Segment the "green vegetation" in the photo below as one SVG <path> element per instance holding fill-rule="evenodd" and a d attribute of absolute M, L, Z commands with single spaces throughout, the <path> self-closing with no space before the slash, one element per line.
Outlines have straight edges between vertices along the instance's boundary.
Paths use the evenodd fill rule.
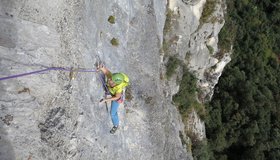
<path fill-rule="evenodd" d="M 166 76 L 168 80 L 173 74 L 178 67 L 183 67 L 183 73 L 182 80 L 178 83 L 180 83 L 180 87 L 178 93 L 173 96 L 173 100 L 176 105 L 182 117 L 183 123 L 188 124 L 189 117 L 188 117 L 191 111 L 195 110 L 198 114 L 201 119 L 206 119 L 206 111 L 204 105 L 199 103 L 196 98 L 199 91 L 196 84 L 197 80 L 195 77 L 187 68 L 177 57 L 168 55 L 169 49 L 173 40 L 176 40 L 176 36 L 171 38 L 169 34 L 172 30 L 172 18 L 176 18 L 172 11 L 168 8 L 166 15 L 166 19 L 164 29 L 164 37 L 162 46 L 162 50 L 165 55 L 165 58 L 168 58 L 168 61 L 166 65 Z M 191 140 L 191 143 L 185 140 L 182 133 L 180 133 L 181 142 L 183 146 L 185 146 L 188 151 L 192 151 L 195 153 L 194 158 L 197 159 L 208 157 L 208 149 L 207 143 L 206 139 L 201 142 L 198 141 L 196 136 L 192 134 L 192 132 L 185 129 L 185 132 Z M 188 60 L 190 56 L 190 53 L 186 53 L 185 60 Z M 213 48 L 209 46 L 208 48 L 210 52 L 215 52 Z"/>
<path fill-rule="evenodd" d="M 200 104 L 196 99 L 197 95 L 196 95 L 199 91 L 196 84 L 197 80 L 193 74 L 188 70 L 186 66 L 185 66 L 183 70 L 183 74 L 178 93 L 173 96 L 173 100 L 174 102 L 178 107 L 180 113 L 182 117 L 182 121 L 186 124 L 188 123 L 189 117 L 188 117 L 192 110 L 195 110 L 198 114 L 201 119 L 205 119 L 206 115 L 206 113 L 204 105 Z M 193 134 L 192 131 L 185 130 L 188 136 L 191 139 L 191 143 L 192 144 L 188 145 L 188 150 L 192 150 L 194 159 L 198 159 L 208 157 L 208 151 L 207 140 L 205 140 L 201 141 L 197 139 L 196 135 Z M 185 143 L 187 142 L 183 141 L 181 142 L 187 144 Z"/>
<path fill-rule="evenodd" d="M 166 18 L 163 32 L 164 34 L 165 36 L 166 34 L 167 33 L 171 31 L 172 23 L 173 12 L 168 8 L 166 14 Z"/>
<path fill-rule="evenodd" d="M 113 15 L 109 16 L 108 21 L 109 23 L 114 24 L 115 24 L 115 16 L 111 16 Z"/>
<path fill-rule="evenodd" d="M 220 79 L 211 102 L 208 104 L 207 108 L 209 115 L 206 119 L 206 127 L 208 142 L 208 159 L 223 160 L 245 160 L 249 159 L 256 160 L 262 159 L 275 160 L 280 159 L 280 69 L 279 65 L 280 49 L 280 11 L 280 3 L 274 0 L 258 1 L 254 0 L 250 1 L 246 0 L 240 1 L 227 1 L 227 12 L 226 23 L 219 36 L 219 44 L 222 52 L 226 52 L 230 50 L 230 45 L 233 44 L 233 55 L 232 60 L 225 69 Z"/>
<path fill-rule="evenodd" d="M 185 139 L 183 134 L 182 131 L 179 131 L 179 136 L 181 140 L 182 145 L 185 146 L 188 144 Z"/>
<path fill-rule="evenodd" d="M 214 48 L 212 46 L 206 45 L 209 51 L 210 55 L 213 55 L 214 51 Z"/>
<path fill-rule="evenodd" d="M 232 45 L 234 44 L 235 36 L 237 33 L 237 26 L 234 21 L 231 21 L 229 17 L 225 17 L 226 21 L 223 28 L 221 30 L 219 34 L 219 38 L 218 45 L 221 51 L 220 51 L 222 55 L 225 53 L 230 52 L 231 48 Z"/>
<path fill-rule="evenodd" d="M 167 9 L 166 16 L 165 24 L 164 27 L 163 32 L 164 36 L 163 41 L 162 48 L 161 48 L 163 53 L 166 54 L 168 53 L 168 50 L 171 44 L 170 43 L 167 39 L 167 37 L 166 39 L 168 33 L 171 31 L 172 25 L 172 17 L 174 17 L 173 12 L 169 9 Z"/>
<path fill-rule="evenodd" d="M 202 14 L 200 19 L 200 23 L 202 24 L 210 21 L 209 20 L 209 19 L 212 15 L 216 8 L 217 0 L 207 0 L 203 8 Z"/>
<path fill-rule="evenodd" d="M 112 38 L 111 43 L 113 46 L 118 46 L 119 44 L 119 43 L 118 39 L 114 38 Z"/>
<path fill-rule="evenodd" d="M 161 48 L 164 53 L 167 54 L 168 52 L 168 50 L 171 44 L 168 42 L 167 41 L 164 37 L 163 41 L 162 48 Z"/>
<path fill-rule="evenodd" d="M 207 143 L 207 139 L 205 139 L 201 141 L 197 140 L 199 141 L 193 141 L 192 148 L 192 152 L 194 160 L 205 160 L 209 159 L 210 155 L 209 156 L 209 151 Z"/>
<path fill-rule="evenodd" d="M 181 62 L 178 58 L 174 56 L 170 56 L 166 65 L 166 75 L 168 79 L 171 77 L 177 68 L 181 63 Z"/>
<path fill-rule="evenodd" d="M 180 83 L 180 87 L 178 93 L 173 96 L 173 100 L 174 102 L 178 107 L 181 114 L 184 115 L 184 113 L 190 113 L 188 112 L 192 109 L 195 109 L 198 113 L 200 117 L 205 117 L 206 113 L 205 112 L 204 106 L 197 101 L 196 96 L 197 98 L 196 93 L 199 91 L 196 84 L 197 83 L 197 79 L 195 77 L 187 68 L 186 66 L 185 68 L 184 66 L 182 79 Z"/>
<path fill-rule="evenodd" d="M 190 73 L 186 67 L 185 66 L 183 76 L 180 84 L 180 88 L 178 92 L 178 93 L 173 96 L 173 100 L 175 103 L 179 108 L 180 113 L 184 113 L 188 111 L 189 108 L 191 108 L 191 105 L 196 103 L 196 98 L 195 100 L 197 90 L 196 83 L 197 80 L 196 79 L 194 75 Z"/>

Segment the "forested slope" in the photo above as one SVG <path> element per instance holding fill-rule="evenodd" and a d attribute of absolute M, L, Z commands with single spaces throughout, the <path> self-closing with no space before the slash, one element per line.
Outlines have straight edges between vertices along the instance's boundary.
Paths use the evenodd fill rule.
<path fill-rule="evenodd" d="M 207 134 L 210 159 L 240 159 L 251 159 L 255 160 L 260 159 L 266 159 L 273 160 L 280 159 L 280 70 L 279 66 L 280 50 L 279 46 L 280 42 L 280 2 L 275 0 L 257 1 L 239 0 L 241 1 L 227 1 L 228 12 L 225 26 L 220 34 L 220 39 L 221 54 L 231 49 L 229 43 L 233 44 L 232 62 L 226 67 L 216 87 L 214 95 L 212 100 L 207 108 L 209 113 L 206 124 L 206 128 Z"/>

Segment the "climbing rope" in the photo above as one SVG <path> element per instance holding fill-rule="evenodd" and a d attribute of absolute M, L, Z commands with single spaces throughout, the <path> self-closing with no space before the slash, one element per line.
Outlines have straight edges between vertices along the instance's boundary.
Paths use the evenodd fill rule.
<path fill-rule="evenodd" d="M 19 74 L 9 76 L 0 78 L 0 81 L 11 79 L 18 78 L 18 77 L 22 77 L 26 76 L 40 73 L 50 71 L 56 71 L 61 70 L 59 71 L 75 72 L 97 72 L 97 70 L 89 69 L 81 69 L 83 68 L 73 70 L 73 68 L 69 68 L 57 67 L 52 67 L 44 69 L 31 72 Z"/>
<path fill-rule="evenodd" d="M 107 85 L 106 84 L 105 79 L 105 75 L 103 74 L 99 74 L 99 79 L 102 84 L 103 87 L 105 91 L 105 94 L 110 95 L 110 93 Z"/>
<path fill-rule="evenodd" d="M 106 86 L 105 78 L 105 75 L 103 74 L 99 74 L 99 81 L 100 81 L 105 92 L 104 95 L 105 100 L 107 96 L 108 95 L 110 94 L 107 84 Z M 107 113 L 109 113 L 108 105 L 107 102 L 105 102 L 106 108 Z"/>

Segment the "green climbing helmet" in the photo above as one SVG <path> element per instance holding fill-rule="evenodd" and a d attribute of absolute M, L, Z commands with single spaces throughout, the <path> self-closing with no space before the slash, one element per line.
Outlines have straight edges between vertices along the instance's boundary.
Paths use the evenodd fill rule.
<path fill-rule="evenodd" d="M 115 83 L 118 85 L 122 83 L 124 81 L 125 77 L 124 78 L 123 74 L 119 73 L 116 73 L 112 74 L 112 79 L 114 82 Z"/>

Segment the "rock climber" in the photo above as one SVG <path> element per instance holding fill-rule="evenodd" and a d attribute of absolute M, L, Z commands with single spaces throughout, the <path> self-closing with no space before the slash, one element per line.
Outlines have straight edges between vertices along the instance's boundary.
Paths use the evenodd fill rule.
<path fill-rule="evenodd" d="M 125 87 L 129 85 L 129 79 L 127 75 L 123 73 L 111 73 L 104 65 L 100 65 L 99 67 L 98 65 L 98 70 L 102 71 L 104 75 L 105 75 L 107 79 L 106 84 L 111 97 L 105 97 L 105 98 L 100 100 L 100 102 L 111 102 L 111 110 L 110 112 L 113 125 L 112 129 L 110 131 L 111 134 L 114 134 L 118 128 L 119 124 L 118 109 L 120 105 L 124 100 L 124 91 Z"/>

